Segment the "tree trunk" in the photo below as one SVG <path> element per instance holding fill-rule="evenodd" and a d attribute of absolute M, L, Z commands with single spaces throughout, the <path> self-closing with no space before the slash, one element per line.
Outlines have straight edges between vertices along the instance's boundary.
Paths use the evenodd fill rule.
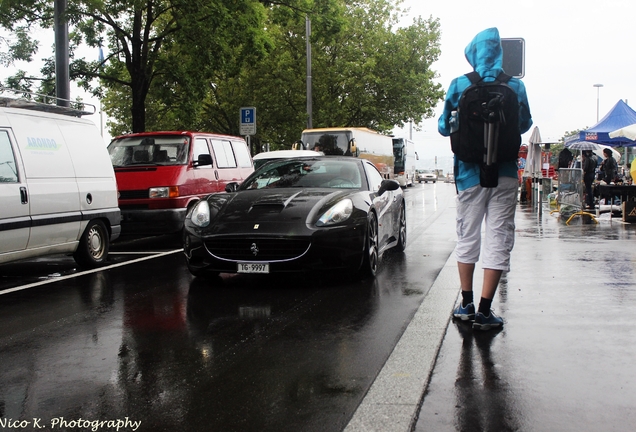
<path fill-rule="evenodd" d="M 131 106 L 132 124 L 132 133 L 145 132 L 146 127 L 145 122 L 145 100 L 147 92 L 140 91 L 133 88 L 132 91 L 132 102 Z"/>
<path fill-rule="evenodd" d="M 131 103 L 132 133 L 142 132 L 146 132 L 146 121 L 145 102 L 150 89 L 151 73 L 146 71 L 151 68 L 144 60 L 142 56 L 137 55 L 133 57 L 133 61 L 129 70 L 131 77 L 131 93 L 132 99 Z"/>

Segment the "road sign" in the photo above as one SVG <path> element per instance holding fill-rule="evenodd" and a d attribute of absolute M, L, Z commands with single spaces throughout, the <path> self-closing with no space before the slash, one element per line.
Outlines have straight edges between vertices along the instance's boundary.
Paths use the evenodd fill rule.
<path fill-rule="evenodd" d="M 522 38 L 502 38 L 501 40 L 503 56 L 502 67 L 505 73 L 517 78 L 523 78 L 525 74 L 525 40 Z"/>
<path fill-rule="evenodd" d="M 256 135 L 256 111 L 255 107 L 245 107 L 240 109 L 240 135 L 247 136 Z"/>

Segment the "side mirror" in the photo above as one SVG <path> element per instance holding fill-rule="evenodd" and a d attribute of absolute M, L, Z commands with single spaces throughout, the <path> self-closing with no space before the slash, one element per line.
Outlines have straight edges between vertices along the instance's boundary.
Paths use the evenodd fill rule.
<path fill-rule="evenodd" d="M 235 182 L 229 182 L 225 187 L 225 192 L 232 193 L 230 192 L 235 192 L 239 187 L 239 183 Z"/>
<path fill-rule="evenodd" d="M 400 187 L 399 183 L 395 180 L 391 179 L 386 179 L 381 182 L 381 183 L 380 187 L 378 191 L 378 195 L 382 195 L 383 193 L 387 191 L 391 191 L 399 189 Z"/>
<path fill-rule="evenodd" d="M 212 158 L 210 154 L 200 154 L 197 160 L 192 164 L 196 167 L 201 166 L 212 165 Z"/>
<path fill-rule="evenodd" d="M 349 150 L 351 154 L 352 155 L 357 157 L 358 156 L 359 156 L 356 144 L 355 143 L 355 139 L 351 139 L 349 142 Z"/>

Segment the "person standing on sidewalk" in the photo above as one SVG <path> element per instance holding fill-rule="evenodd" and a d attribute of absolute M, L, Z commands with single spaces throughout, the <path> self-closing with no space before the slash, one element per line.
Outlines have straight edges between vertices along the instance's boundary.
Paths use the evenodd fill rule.
<path fill-rule="evenodd" d="M 462 301 L 453 312 L 454 317 L 465 321 L 472 320 L 474 329 L 486 330 L 503 326 L 503 320 L 492 312 L 491 305 L 503 271 L 509 271 L 510 256 L 514 243 L 514 220 L 517 201 L 518 182 L 516 161 L 498 163 L 498 183 L 496 187 L 482 187 L 480 183 L 480 165 L 461 161 L 455 156 L 455 179 L 457 190 L 457 216 L 456 227 L 458 239 L 455 252 L 458 263 Z M 478 33 L 465 50 L 465 57 L 484 82 L 494 81 L 502 71 L 503 55 L 498 28 L 490 28 Z M 451 136 L 451 118 L 455 119 L 461 95 L 471 84 L 470 78 L 463 74 L 452 81 L 448 90 L 443 111 L 438 121 L 438 132 L 444 136 Z M 507 83 L 516 93 L 519 106 L 518 122 L 520 135 L 526 132 L 533 125 L 524 84 L 519 79 L 511 78 Z M 473 281 L 475 266 L 480 257 L 481 245 L 481 226 L 485 219 L 485 230 L 484 247 L 482 258 L 484 273 L 480 303 L 476 312 L 473 297 Z"/>

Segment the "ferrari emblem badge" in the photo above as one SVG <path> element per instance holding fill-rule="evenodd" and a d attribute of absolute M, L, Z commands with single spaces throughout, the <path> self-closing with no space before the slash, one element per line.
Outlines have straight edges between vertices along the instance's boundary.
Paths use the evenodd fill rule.
<path fill-rule="evenodd" d="M 253 229 L 257 230 L 255 229 L 259 229 L 259 224 L 255 224 L 253 228 Z"/>
<path fill-rule="evenodd" d="M 256 256 L 259 252 L 259 250 L 256 244 L 257 243 L 252 243 L 250 249 L 254 256 Z"/>

